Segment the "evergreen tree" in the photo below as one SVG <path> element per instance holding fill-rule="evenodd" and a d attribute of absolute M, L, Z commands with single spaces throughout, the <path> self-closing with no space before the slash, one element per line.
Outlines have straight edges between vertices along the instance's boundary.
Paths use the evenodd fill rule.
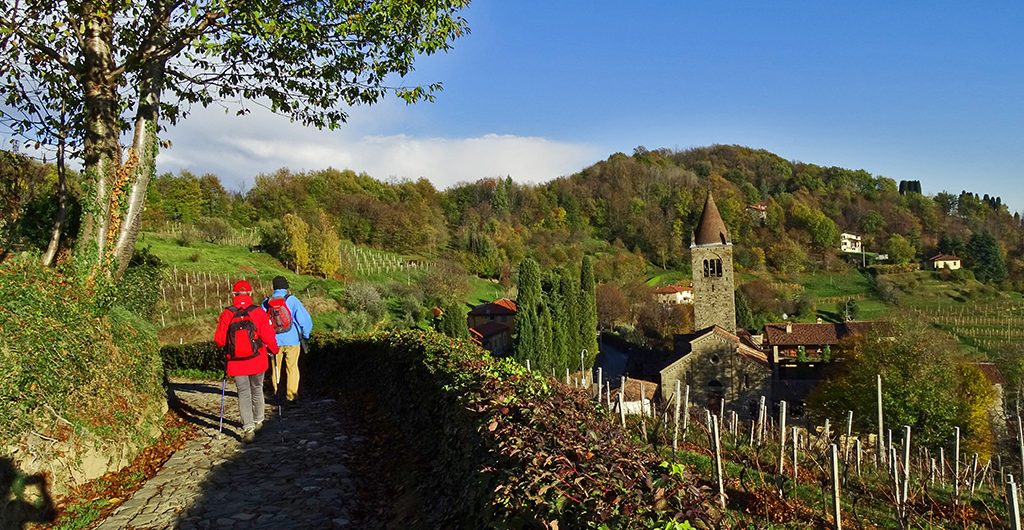
<path fill-rule="evenodd" d="M 582 348 L 580 317 L 581 311 L 581 293 L 576 281 L 577 274 L 573 267 L 566 267 L 562 272 L 559 284 L 559 288 L 563 307 L 563 314 L 559 317 L 563 325 L 565 345 L 564 350 L 559 351 L 560 357 L 555 360 L 555 365 L 560 371 L 564 368 L 574 366 L 577 357 Z"/>
<path fill-rule="evenodd" d="M 592 258 L 586 255 L 582 261 L 580 281 L 581 304 L 582 312 L 580 316 L 581 343 L 581 350 L 586 349 L 587 353 L 586 364 L 592 365 L 598 353 L 597 328 L 596 285 Z"/>
<path fill-rule="evenodd" d="M 447 300 L 443 303 L 442 314 L 439 320 L 438 331 L 450 337 L 465 339 L 469 337 L 465 312 L 461 309 L 460 305 L 457 301 Z"/>
<path fill-rule="evenodd" d="M 526 359 L 536 360 L 540 352 L 541 332 L 539 318 L 539 307 L 542 302 L 542 298 L 539 263 L 528 257 L 523 259 L 519 267 L 516 333 L 514 340 L 515 348 L 515 358 L 525 364 Z"/>
<path fill-rule="evenodd" d="M 573 322 L 566 318 L 567 306 L 562 287 L 562 280 L 564 276 L 562 269 L 554 270 L 549 277 L 550 288 L 547 294 L 548 303 L 551 319 L 551 347 L 546 370 L 557 369 L 565 365 L 564 360 L 568 355 L 570 340 L 570 330 L 569 325 Z M 575 337 L 577 332 L 573 331 L 571 335 Z"/>
<path fill-rule="evenodd" d="M 979 281 L 986 282 L 999 282 L 1007 278 L 1006 260 L 997 240 L 988 231 L 972 234 L 967 246 L 967 252 L 971 269 Z"/>
<path fill-rule="evenodd" d="M 539 339 L 537 347 L 536 366 L 538 370 L 549 370 L 552 365 L 552 358 L 553 326 L 552 315 L 547 303 L 542 300 L 538 308 L 538 315 L 539 331 L 538 335 Z"/>
<path fill-rule="evenodd" d="M 734 294 L 735 300 L 735 313 L 737 326 L 741 329 L 754 330 L 758 328 L 753 312 L 750 307 L 746 297 L 741 290 L 737 289 Z"/>

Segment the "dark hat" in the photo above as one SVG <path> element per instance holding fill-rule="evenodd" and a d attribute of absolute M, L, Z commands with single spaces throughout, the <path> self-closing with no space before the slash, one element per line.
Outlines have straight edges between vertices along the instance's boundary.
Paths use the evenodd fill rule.
<path fill-rule="evenodd" d="M 272 281 L 272 285 L 275 290 L 282 289 L 288 289 L 289 285 L 288 281 L 285 277 L 281 276 L 275 276 Z"/>

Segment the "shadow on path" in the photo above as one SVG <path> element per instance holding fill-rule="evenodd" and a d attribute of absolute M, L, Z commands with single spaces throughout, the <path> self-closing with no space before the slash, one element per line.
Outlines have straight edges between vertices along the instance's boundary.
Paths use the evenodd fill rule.
<path fill-rule="evenodd" d="M 30 523 L 46 523 L 53 522 L 57 516 L 49 490 L 46 478 L 41 475 L 27 475 L 16 468 L 12 460 L 5 458 L 0 458 L 0 505 L 0 530 L 20 530 Z"/>

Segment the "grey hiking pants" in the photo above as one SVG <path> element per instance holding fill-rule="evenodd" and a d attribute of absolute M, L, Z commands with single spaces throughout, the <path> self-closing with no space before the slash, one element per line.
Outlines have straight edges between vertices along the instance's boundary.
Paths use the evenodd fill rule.
<path fill-rule="evenodd" d="M 234 376 L 235 381 L 241 418 L 244 430 L 254 429 L 256 422 L 263 422 L 265 402 L 263 388 L 265 372 L 247 376 Z"/>

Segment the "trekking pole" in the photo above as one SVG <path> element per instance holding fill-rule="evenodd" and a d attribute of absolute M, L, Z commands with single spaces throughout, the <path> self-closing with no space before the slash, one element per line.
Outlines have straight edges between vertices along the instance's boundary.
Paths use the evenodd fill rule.
<path fill-rule="evenodd" d="M 272 369 L 273 377 L 273 384 L 275 391 L 275 395 L 274 397 L 277 404 L 277 409 L 279 414 L 279 418 L 283 418 L 282 405 L 280 394 L 280 372 L 281 368 L 278 357 L 279 357 L 280 353 L 273 355 L 273 361 L 274 365 Z"/>
<path fill-rule="evenodd" d="M 219 423 L 219 432 L 223 432 L 224 405 L 225 400 L 226 382 L 226 374 L 222 379 L 222 393 L 220 406 Z"/>

